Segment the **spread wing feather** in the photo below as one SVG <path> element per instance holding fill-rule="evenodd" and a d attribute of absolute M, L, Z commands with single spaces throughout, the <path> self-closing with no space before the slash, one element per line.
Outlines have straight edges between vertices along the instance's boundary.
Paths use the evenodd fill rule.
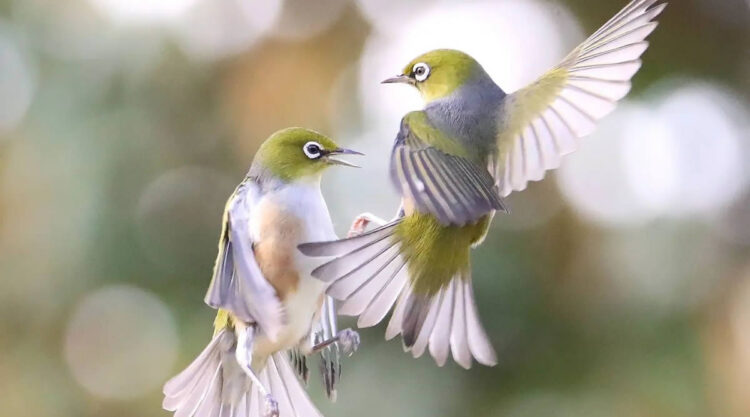
<path fill-rule="evenodd" d="M 633 0 L 603 26 L 576 48 L 559 64 L 528 86 L 508 96 L 501 110 L 501 128 L 498 137 L 498 159 L 491 164 L 501 196 L 525 189 L 528 181 L 542 180 L 547 170 L 558 168 L 560 157 L 575 150 L 579 139 L 593 131 L 596 122 L 614 109 L 617 101 L 624 97 L 631 88 L 631 79 L 641 66 L 640 57 L 649 46 L 645 39 L 656 27 L 658 23 L 652 20 L 662 12 L 667 3 L 654 5 L 658 0 Z"/>

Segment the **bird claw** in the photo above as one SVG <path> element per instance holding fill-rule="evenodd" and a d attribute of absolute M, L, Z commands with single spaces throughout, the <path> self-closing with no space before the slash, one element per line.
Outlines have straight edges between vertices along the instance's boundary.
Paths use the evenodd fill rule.
<path fill-rule="evenodd" d="M 386 223 L 385 221 L 381 219 L 369 212 L 365 212 L 357 216 L 353 222 L 348 233 L 347 237 L 355 237 L 363 234 L 370 223 L 374 223 L 378 225 L 382 225 Z"/>
<path fill-rule="evenodd" d="M 269 394 L 265 396 L 265 406 L 264 417 L 279 417 L 279 411 L 278 402 L 274 399 L 272 395 Z"/>
<path fill-rule="evenodd" d="M 346 237 L 355 237 L 360 235 L 364 233 L 370 221 L 369 219 L 361 215 L 360 214 L 353 222 Z"/>
<path fill-rule="evenodd" d="M 350 356 L 357 351 L 360 345 L 360 338 L 359 333 L 351 329 L 346 329 L 341 331 L 338 335 L 338 343 L 343 353 Z"/>

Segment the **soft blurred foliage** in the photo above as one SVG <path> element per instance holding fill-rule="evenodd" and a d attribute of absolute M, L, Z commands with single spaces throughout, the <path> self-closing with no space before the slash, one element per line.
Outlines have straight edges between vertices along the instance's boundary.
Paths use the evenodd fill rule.
<path fill-rule="evenodd" d="M 504 0 L 480 2 L 357 0 L 0 0 L 0 409 L 3 416 L 162 416 L 160 385 L 198 354 L 211 334 L 212 311 L 201 302 L 214 261 L 222 203 L 243 176 L 260 142 L 278 128 L 294 125 L 315 128 L 368 153 L 363 170 L 332 169 L 323 184 L 338 231 L 343 233 L 354 215 L 367 209 L 387 218 L 397 203 L 384 172 L 400 114 L 420 103 L 407 88 L 377 85 L 426 47 L 451 46 L 474 53 L 501 85 L 511 91 L 536 77 L 624 5 L 625 0 Z M 498 366 L 464 371 L 452 363 L 439 370 L 430 359 L 413 360 L 396 341 L 383 341 L 383 326 L 362 331 L 363 349 L 344 364 L 344 382 L 335 405 L 324 400 L 316 380 L 309 391 L 327 416 L 624 416 L 750 416 L 750 122 L 750 3 L 744 0 L 676 0 L 664 11 L 629 98 L 558 172 L 509 199 L 514 214 L 498 216 L 485 244 L 474 252 L 474 275 L 481 315 L 502 360 Z"/>

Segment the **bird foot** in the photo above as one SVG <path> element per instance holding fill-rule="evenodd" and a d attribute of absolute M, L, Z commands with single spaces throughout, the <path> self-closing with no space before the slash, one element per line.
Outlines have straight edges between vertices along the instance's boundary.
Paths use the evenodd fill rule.
<path fill-rule="evenodd" d="M 272 395 L 269 394 L 265 396 L 265 406 L 264 417 L 279 417 L 279 411 L 278 402 L 274 399 Z"/>
<path fill-rule="evenodd" d="M 366 212 L 357 216 L 353 222 L 348 233 L 347 237 L 355 237 L 360 235 L 364 233 L 367 227 L 370 223 L 374 223 L 379 226 L 385 224 L 386 222 L 378 217 L 368 212 Z"/>
<path fill-rule="evenodd" d="M 357 351 L 360 345 L 360 338 L 359 333 L 349 328 L 343 330 L 339 332 L 338 337 L 338 343 L 343 353 L 350 356 Z"/>

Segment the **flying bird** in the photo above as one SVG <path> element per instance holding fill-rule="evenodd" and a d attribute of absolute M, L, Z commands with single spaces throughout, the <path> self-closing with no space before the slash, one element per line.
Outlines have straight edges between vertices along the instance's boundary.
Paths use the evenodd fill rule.
<path fill-rule="evenodd" d="M 353 230 L 362 232 L 370 221 L 382 226 L 344 240 L 303 244 L 299 249 L 308 256 L 335 256 L 312 272 L 314 276 L 329 284 L 328 294 L 341 301 L 340 314 L 359 316 L 357 326 L 366 327 L 380 323 L 395 304 L 385 335 L 388 340 L 402 333 L 404 348 L 419 358 L 427 349 L 441 367 L 451 353 L 455 362 L 468 369 L 474 359 L 483 365 L 496 365 L 496 354 L 479 319 L 474 299 L 469 250 L 482 243 L 496 211 L 508 211 L 502 197 L 524 189 L 529 181 L 540 181 L 548 170 L 558 167 L 562 156 L 576 150 L 581 138 L 592 132 L 598 120 L 610 113 L 631 88 L 631 79 L 641 66 L 640 57 L 649 46 L 645 39 L 657 26 L 655 19 L 667 5 L 656 0 L 633 0 L 560 62 L 531 84 L 509 95 L 497 85 L 477 61 L 464 52 L 444 49 L 427 52 L 408 63 L 400 74 L 383 82 L 409 84 L 421 94 L 426 107 L 404 115 L 392 151 L 390 165 L 391 179 L 400 194 L 402 205 L 395 219 L 386 223 L 367 213 L 358 217 Z"/>

